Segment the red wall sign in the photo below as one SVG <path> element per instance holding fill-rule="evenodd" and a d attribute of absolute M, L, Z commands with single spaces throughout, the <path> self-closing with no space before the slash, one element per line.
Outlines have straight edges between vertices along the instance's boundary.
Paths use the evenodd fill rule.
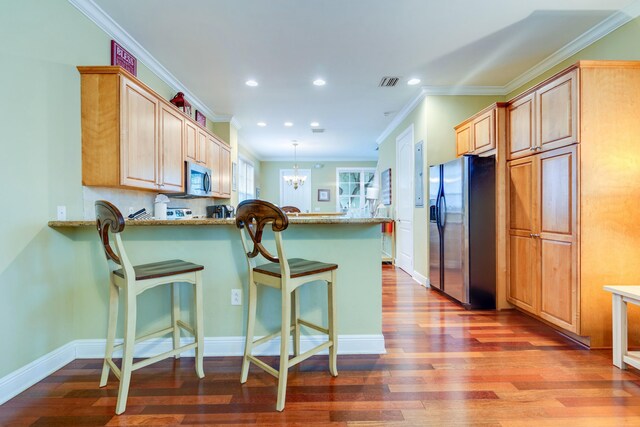
<path fill-rule="evenodd" d="M 135 76 L 137 76 L 137 59 L 125 49 L 112 39 L 111 42 L 111 65 L 115 65 L 120 66 Z"/>

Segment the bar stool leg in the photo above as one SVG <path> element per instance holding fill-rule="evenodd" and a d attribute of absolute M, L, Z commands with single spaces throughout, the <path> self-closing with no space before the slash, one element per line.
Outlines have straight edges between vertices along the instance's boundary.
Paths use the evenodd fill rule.
<path fill-rule="evenodd" d="M 119 300 L 119 290 L 117 286 L 111 282 L 110 285 L 110 289 L 108 321 L 108 327 L 105 354 L 101 378 L 100 383 L 100 387 L 103 387 L 107 385 L 110 367 L 107 361 L 113 357 L 113 351 L 116 332 Z"/>
<path fill-rule="evenodd" d="M 328 325 L 329 335 L 328 339 L 333 342 L 329 349 L 329 367 L 331 375 L 335 377 L 338 375 L 337 366 L 337 343 L 338 339 L 335 332 L 336 330 L 335 289 L 334 289 L 336 277 L 336 272 L 334 269 L 331 273 L 331 280 L 328 284 Z"/>
<path fill-rule="evenodd" d="M 281 331 L 281 338 L 280 361 L 278 381 L 277 410 L 282 411 L 285 405 L 288 370 L 289 352 L 289 340 L 291 328 L 290 322 L 291 316 L 291 294 L 286 291 L 286 283 L 282 283 L 282 308 Z"/>
<path fill-rule="evenodd" d="M 117 401 L 116 408 L 116 415 L 125 412 L 128 395 L 129 387 L 132 371 L 134 347 L 135 343 L 136 321 L 137 312 L 136 309 L 136 295 L 132 292 L 126 292 L 125 297 L 125 309 L 124 320 L 125 324 L 123 354 L 121 369 L 121 375 Z"/>
<path fill-rule="evenodd" d="M 249 283 L 247 329 L 244 354 L 241 373 L 241 383 L 245 383 L 247 380 L 250 362 L 248 358 L 252 353 L 253 342 L 254 338 L 254 332 L 257 304 L 257 285 L 250 276 Z"/>
<path fill-rule="evenodd" d="M 197 343 L 196 352 L 196 372 L 199 378 L 203 378 L 204 376 L 203 364 L 204 346 L 203 330 L 204 328 L 203 314 L 202 287 L 201 271 L 196 271 L 196 282 L 194 285 L 194 292 L 195 314 L 196 319 L 195 326 L 195 338 Z"/>
<path fill-rule="evenodd" d="M 295 289 L 292 293 L 292 321 L 294 328 L 294 333 L 293 337 L 294 347 L 293 355 L 294 357 L 299 355 L 301 350 L 300 347 L 300 325 L 298 321 L 300 317 L 299 304 L 299 289 Z"/>
<path fill-rule="evenodd" d="M 171 283 L 171 301 L 172 309 L 171 313 L 173 332 L 172 334 L 173 338 L 173 348 L 174 350 L 180 347 L 180 329 L 178 325 L 178 321 L 180 318 L 180 303 L 179 288 L 177 283 Z M 174 359 L 179 359 L 181 354 L 176 354 Z"/>

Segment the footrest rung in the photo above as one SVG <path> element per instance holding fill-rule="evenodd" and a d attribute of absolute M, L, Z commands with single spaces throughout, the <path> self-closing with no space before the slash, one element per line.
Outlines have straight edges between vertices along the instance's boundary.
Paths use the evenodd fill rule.
<path fill-rule="evenodd" d="M 330 334 L 328 329 L 302 319 L 297 319 L 298 323 L 302 325 L 318 331 L 326 334 Z"/>
<path fill-rule="evenodd" d="M 288 366 L 291 367 L 301 362 L 323 350 L 332 346 L 334 342 L 329 341 L 319 345 L 311 349 L 304 353 L 293 358 L 288 361 Z"/>
<path fill-rule="evenodd" d="M 112 360 L 113 359 L 106 359 L 106 361 L 110 368 L 114 374 L 118 379 L 119 381 L 121 378 L 121 371 L 115 364 Z"/>
<path fill-rule="evenodd" d="M 154 363 L 163 359 L 168 358 L 197 347 L 197 343 L 196 342 L 180 347 L 176 349 L 165 352 L 145 359 L 133 364 L 132 367 L 132 371 L 136 370 Z"/>
<path fill-rule="evenodd" d="M 276 378 L 279 378 L 279 372 L 261 360 L 253 356 L 250 355 L 246 357 L 251 361 L 251 362 Z"/>

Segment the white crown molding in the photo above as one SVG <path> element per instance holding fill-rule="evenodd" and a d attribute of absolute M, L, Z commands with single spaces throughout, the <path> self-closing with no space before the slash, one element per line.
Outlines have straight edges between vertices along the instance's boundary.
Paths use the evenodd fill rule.
<path fill-rule="evenodd" d="M 344 157 L 328 158 L 316 157 L 312 158 L 308 157 L 297 157 L 298 163 L 303 162 L 315 163 L 322 162 L 375 162 L 378 160 L 377 157 Z M 268 157 L 259 159 L 264 162 L 293 162 L 293 157 Z"/>
<path fill-rule="evenodd" d="M 84 339 L 72 341 L 50 352 L 0 379 L 0 405 L 9 400 L 28 388 L 74 360 L 80 358 L 103 359 L 106 345 L 106 339 Z M 338 354 L 386 354 L 384 336 L 379 333 L 369 335 L 339 335 L 339 341 Z M 241 336 L 233 337 L 205 337 L 204 356 L 208 357 L 227 356 L 239 356 L 243 355 L 245 338 Z M 148 357 L 172 349 L 172 342 L 170 338 L 149 340 L 136 346 L 135 357 Z M 254 355 L 278 355 L 280 350 L 279 339 L 275 339 L 255 348 Z M 327 340 L 327 336 L 322 335 L 301 336 L 301 351 L 305 352 Z M 191 350 L 182 354 L 188 357 L 194 357 L 195 352 Z M 183 345 L 189 343 L 189 339 L 184 338 L 180 341 Z M 318 354 L 329 354 L 327 350 Z M 116 357 L 122 355 L 115 352 Z M 119 344 L 123 340 L 117 340 Z"/>
<path fill-rule="evenodd" d="M 380 145 L 399 125 L 414 109 L 424 98 L 427 94 L 427 91 L 423 88 L 421 88 L 418 94 L 407 104 L 398 112 L 394 118 L 376 140 L 377 145 Z"/>
<path fill-rule="evenodd" d="M 505 86 L 423 86 L 422 88 L 425 92 L 426 95 L 435 96 L 441 95 L 442 96 L 451 96 L 472 95 L 476 96 L 489 95 L 505 95 Z"/>
<path fill-rule="evenodd" d="M 534 66 L 508 83 L 504 86 L 505 94 L 512 92 L 538 76 L 592 44 L 639 16 L 640 16 L 640 0 L 638 0 L 612 15 L 561 48 Z"/>
<path fill-rule="evenodd" d="M 212 117 L 211 121 L 216 122 L 228 122 L 238 130 L 242 127 L 240 123 L 235 116 L 231 115 L 218 115 L 213 118 Z"/>
<path fill-rule="evenodd" d="M 69 0 L 69 2 L 100 28 L 136 57 L 155 74 L 175 90 L 183 92 L 192 105 L 209 117 L 215 118 L 217 116 L 205 104 L 158 61 L 139 43 L 130 35 L 92 0 Z"/>

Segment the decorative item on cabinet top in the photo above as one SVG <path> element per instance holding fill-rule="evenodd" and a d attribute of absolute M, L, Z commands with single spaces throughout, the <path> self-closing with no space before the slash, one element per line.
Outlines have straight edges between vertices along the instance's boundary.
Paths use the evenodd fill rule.
<path fill-rule="evenodd" d="M 173 104 L 190 117 L 191 117 L 192 110 L 191 105 L 184 97 L 184 93 L 183 92 L 179 92 L 169 101 Z"/>

